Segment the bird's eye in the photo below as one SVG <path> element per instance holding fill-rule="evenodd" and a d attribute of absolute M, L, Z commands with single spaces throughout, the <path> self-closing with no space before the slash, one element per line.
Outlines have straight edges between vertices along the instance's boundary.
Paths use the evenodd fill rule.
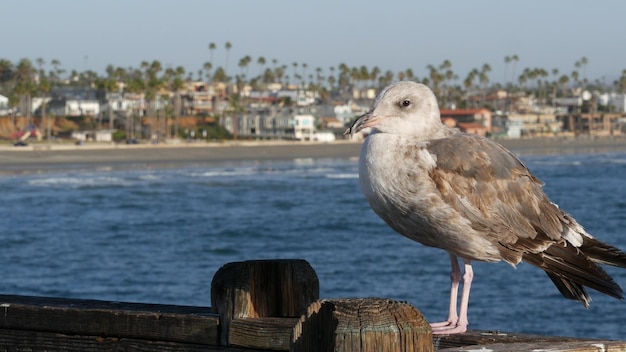
<path fill-rule="evenodd" d="M 403 107 L 407 107 L 411 105 L 411 101 L 408 99 L 404 99 L 401 103 L 401 104 Z"/>

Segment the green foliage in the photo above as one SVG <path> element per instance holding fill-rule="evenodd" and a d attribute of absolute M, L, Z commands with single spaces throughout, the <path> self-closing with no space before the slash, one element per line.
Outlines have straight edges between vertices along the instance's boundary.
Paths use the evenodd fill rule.
<path fill-rule="evenodd" d="M 227 140 L 233 138 L 232 134 L 222 126 L 216 121 L 212 123 L 207 123 L 201 124 L 191 129 L 180 129 L 178 132 L 178 137 L 184 139 L 188 138 L 191 134 L 190 132 L 193 130 L 195 134 L 194 139 L 211 141 L 218 140 Z M 206 131 L 206 137 L 202 132 Z"/>
<path fill-rule="evenodd" d="M 114 142 L 118 142 L 125 141 L 126 139 L 126 132 L 124 131 L 115 131 L 112 135 L 113 140 Z"/>

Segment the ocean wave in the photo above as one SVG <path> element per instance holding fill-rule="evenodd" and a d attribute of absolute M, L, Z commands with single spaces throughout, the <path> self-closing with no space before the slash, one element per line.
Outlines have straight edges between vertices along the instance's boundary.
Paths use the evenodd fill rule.
<path fill-rule="evenodd" d="M 222 177 L 243 176 L 250 176 L 259 172 L 254 169 L 237 169 L 233 170 L 221 169 L 222 170 L 217 170 L 195 171 L 190 173 L 189 176 L 192 177 Z"/>
<path fill-rule="evenodd" d="M 605 159 L 606 164 L 607 163 L 614 164 L 626 164 L 626 159 L 621 159 L 619 158 L 615 159 L 607 158 L 609 159 Z"/>
<path fill-rule="evenodd" d="M 580 166 L 584 163 L 583 162 L 578 160 L 569 161 L 549 160 L 551 161 L 545 160 L 537 161 L 537 160 L 527 164 L 533 165 L 552 166 Z"/>
<path fill-rule="evenodd" d="M 358 179 L 359 177 L 358 173 L 342 173 L 338 174 L 329 174 L 325 175 L 326 178 L 333 179 Z"/>
<path fill-rule="evenodd" d="M 129 186 L 135 185 L 135 182 L 125 178 L 110 176 L 92 176 L 94 177 L 84 176 L 58 176 L 34 179 L 28 181 L 29 185 L 41 187 L 69 187 L 73 188 L 92 187 Z"/>

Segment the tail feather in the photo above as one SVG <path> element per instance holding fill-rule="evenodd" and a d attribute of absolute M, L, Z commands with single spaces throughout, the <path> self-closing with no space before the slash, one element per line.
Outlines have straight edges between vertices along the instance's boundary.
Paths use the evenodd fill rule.
<path fill-rule="evenodd" d="M 626 254 L 617 248 L 591 237 L 585 237 L 581 246 L 580 249 L 583 253 L 589 257 L 589 259 L 597 263 L 619 267 L 626 268 Z"/>
<path fill-rule="evenodd" d="M 584 286 L 563 278 L 552 273 L 546 272 L 546 273 L 558 289 L 562 295 L 566 298 L 574 300 L 579 300 L 587 309 L 591 302 L 591 298 L 585 290 Z"/>
<path fill-rule="evenodd" d="M 623 299 L 623 292 L 621 288 L 598 264 L 608 262 L 615 263 L 619 261 L 599 255 L 601 251 L 597 250 L 592 250 L 592 255 L 576 247 L 569 245 L 565 246 L 557 244 L 554 244 L 541 253 L 530 253 L 524 254 L 524 261 L 543 269 L 548 275 L 564 297 L 577 300 L 587 307 L 591 301 L 583 285 L 618 299 Z M 615 258 L 619 258 L 618 254 Z"/>

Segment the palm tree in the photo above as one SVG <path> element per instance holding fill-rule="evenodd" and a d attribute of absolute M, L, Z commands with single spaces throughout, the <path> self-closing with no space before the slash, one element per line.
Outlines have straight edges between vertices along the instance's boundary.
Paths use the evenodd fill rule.
<path fill-rule="evenodd" d="M 479 81 L 481 85 L 482 89 L 482 102 L 483 106 L 485 104 L 485 100 L 487 87 L 490 81 L 488 75 L 488 74 L 491 70 L 491 66 L 487 63 L 483 65 L 479 74 Z"/>
<path fill-rule="evenodd" d="M 178 126 L 180 114 L 182 107 L 181 108 L 180 90 L 186 85 L 183 78 L 185 74 L 185 70 L 182 66 L 178 66 L 175 70 L 170 68 L 166 69 L 164 76 L 165 83 L 168 85 L 170 90 L 174 92 L 173 110 L 174 120 L 174 135 L 177 139 L 179 131 Z M 170 134 L 168 129 L 168 131 L 168 137 Z"/>
<path fill-rule="evenodd" d="M 530 70 L 529 68 L 525 68 L 522 73 L 518 78 L 518 81 L 520 89 L 523 90 L 526 88 L 526 83 L 528 82 Z"/>
<path fill-rule="evenodd" d="M 62 80 L 61 76 L 66 72 L 65 70 L 61 68 L 61 63 L 58 59 L 54 59 L 50 62 L 53 68 L 49 75 L 51 80 L 51 86 L 54 87 L 55 85 L 59 85 Z"/>
<path fill-rule="evenodd" d="M 210 42 L 212 43 L 209 43 L 208 48 L 210 51 L 210 62 L 213 63 L 214 52 L 216 48 L 216 44 L 214 42 Z"/>
<path fill-rule="evenodd" d="M 616 82 L 620 93 L 623 94 L 626 92 L 626 69 L 624 69 L 621 74 L 621 76 L 617 82 Z"/>
<path fill-rule="evenodd" d="M 319 91 L 322 87 L 321 83 L 323 79 L 322 72 L 322 68 L 320 67 L 316 67 L 315 71 L 316 71 L 315 81 L 316 83 L 316 90 L 318 90 Z"/>
<path fill-rule="evenodd" d="M 16 83 L 15 86 L 15 90 L 20 98 L 21 112 L 26 114 L 25 117 L 25 121 L 22 128 L 24 128 L 31 123 L 32 95 L 35 90 L 34 78 L 35 70 L 30 60 L 28 59 L 21 59 L 16 67 L 15 74 Z"/>
<path fill-rule="evenodd" d="M 272 63 L 274 74 L 275 80 L 276 78 L 276 73 L 278 60 L 276 59 L 272 59 Z M 271 82 L 273 83 L 277 82 L 275 81 Z"/>
<path fill-rule="evenodd" d="M 293 71 L 294 81 L 297 75 L 297 70 L 298 64 L 297 62 L 293 62 L 292 65 L 293 67 Z M 295 85 L 295 80 L 294 83 Z"/>
<path fill-rule="evenodd" d="M 108 65 L 106 69 L 107 77 L 103 78 L 96 79 L 96 85 L 103 93 L 102 99 L 107 101 L 108 109 L 109 129 L 113 131 L 114 125 L 114 120 L 112 99 L 112 92 L 117 89 L 117 81 L 115 78 L 115 69 L 112 65 Z"/>
<path fill-rule="evenodd" d="M 442 106 L 446 106 L 448 99 L 450 87 L 453 80 L 457 79 L 456 75 L 452 69 L 452 65 L 451 61 L 446 59 L 440 64 L 439 68 L 440 74 L 440 78 L 442 82 L 441 93 L 441 102 Z"/>
<path fill-rule="evenodd" d="M 0 58 L 0 80 L 4 80 L 9 78 L 8 75 L 13 69 L 13 64 L 10 60 L 2 58 L 1 60 Z"/>
<path fill-rule="evenodd" d="M 229 56 L 230 49 L 232 48 L 232 44 L 228 41 L 225 43 L 226 55 L 224 70 L 226 74 L 228 72 Z"/>
<path fill-rule="evenodd" d="M 372 86 L 374 86 L 376 81 L 377 81 L 379 76 L 381 73 L 381 71 L 379 67 L 378 66 L 374 66 L 370 72 L 369 76 L 370 76 Z"/>
<path fill-rule="evenodd" d="M 512 77 L 515 77 L 516 73 L 516 63 L 519 62 L 519 56 L 515 54 L 511 56 L 512 68 Z"/>
<path fill-rule="evenodd" d="M 211 72 L 210 72 L 212 68 L 213 67 L 211 62 L 205 62 L 203 66 L 203 70 L 204 69 L 207 81 L 207 85 L 210 81 L 211 75 Z"/>
<path fill-rule="evenodd" d="M 302 72 L 302 77 L 306 78 L 306 68 L 307 70 L 308 64 L 306 63 L 302 63 L 302 68 L 303 74 Z M 306 79 L 305 79 L 303 83 L 302 81 L 302 86 L 305 87 L 306 85 Z"/>
<path fill-rule="evenodd" d="M 336 81 L 336 77 L 332 75 L 329 75 L 326 80 L 327 80 L 328 84 L 330 88 L 331 93 L 332 92 L 335 86 Z"/>
<path fill-rule="evenodd" d="M 43 70 L 42 69 L 42 67 L 45 63 L 45 60 L 42 58 L 37 58 L 35 61 L 38 67 L 39 67 L 39 71 Z"/>
<path fill-rule="evenodd" d="M 151 127 L 151 136 L 158 138 L 158 116 L 156 113 L 156 100 L 159 89 L 163 87 L 163 80 L 157 75 L 162 69 L 161 63 L 157 60 L 155 60 L 146 67 L 145 66 L 144 77 L 146 84 L 145 97 L 147 105 L 146 110 L 148 119 L 152 116 L 155 118 Z"/>
<path fill-rule="evenodd" d="M 411 68 L 407 68 L 404 72 L 405 76 L 407 80 L 415 81 L 416 79 L 416 77 L 412 69 Z"/>
<path fill-rule="evenodd" d="M 398 81 L 402 81 L 406 79 L 405 72 L 406 71 L 401 71 L 397 73 L 397 77 Z"/>
<path fill-rule="evenodd" d="M 554 103 L 554 99 L 557 97 L 558 79 L 559 70 L 557 68 L 553 68 L 551 71 L 551 73 L 553 77 L 551 84 L 553 90 L 552 93 L 553 104 Z"/>
<path fill-rule="evenodd" d="M 14 67 L 12 62 L 6 59 L 0 59 L 0 89 L 6 91 L 10 91 L 9 87 L 2 88 L 5 85 L 9 85 L 13 81 L 14 75 Z"/>
<path fill-rule="evenodd" d="M 239 60 L 239 66 L 241 69 L 241 76 L 244 81 L 247 76 L 248 71 L 248 67 L 250 63 L 252 60 L 250 56 L 246 55 L 246 56 Z"/>
<path fill-rule="evenodd" d="M 260 80 L 266 84 L 269 83 L 272 83 L 276 81 L 276 76 L 275 71 L 269 68 L 266 68 Z M 262 86 L 265 87 L 265 85 Z"/>
<path fill-rule="evenodd" d="M 283 76 L 284 78 L 287 68 L 287 66 L 286 65 L 282 65 L 280 66 L 275 68 L 275 74 L 276 80 L 277 82 L 282 84 Z"/>
<path fill-rule="evenodd" d="M 266 59 L 262 56 L 261 56 L 257 59 L 257 63 L 259 66 L 259 76 L 260 78 L 263 74 L 263 70 L 264 66 L 266 63 Z"/>
<path fill-rule="evenodd" d="M 536 68 L 537 86 L 538 91 L 537 95 L 540 100 L 543 96 L 544 94 L 544 88 L 547 84 L 546 83 L 545 78 L 549 76 L 548 72 L 545 69 L 541 68 Z M 545 95 L 546 97 L 547 95 L 547 90 Z"/>
<path fill-rule="evenodd" d="M 561 87 L 562 92 L 562 96 L 565 96 L 565 92 L 567 87 L 567 85 L 569 82 L 569 77 L 566 75 L 562 75 L 559 79 L 559 81 L 558 82 Z"/>
<path fill-rule="evenodd" d="M 175 72 L 176 76 L 173 84 L 173 88 L 175 92 L 176 101 L 174 105 L 175 111 L 175 133 L 177 137 L 179 132 L 178 127 L 179 118 L 182 108 L 182 104 L 180 94 L 180 90 L 184 87 L 185 83 L 183 78 L 185 73 L 184 67 L 178 66 Z"/>
<path fill-rule="evenodd" d="M 57 59 L 52 59 L 51 61 L 51 65 L 52 65 L 55 71 L 57 71 L 59 66 L 61 65 L 60 61 Z"/>
<path fill-rule="evenodd" d="M 443 79 L 443 75 L 440 74 L 438 70 L 435 66 L 429 64 L 428 66 L 427 64 L 427 68 L 429 71 L 429 75 L 430 83 L 432 86 L 432 88 L 436 95 L 440 97 L 441 96 L 440 92 L 439 85 Z M 441 103 L 441 101 L 438 102 Z"/>
<path fill-rule="evenodd" d="M 578 71 L 574 70 L 573 72 L 572 70 L 571 77 L 575 87 L 576 85 L 577 87 L 579 79 L 579 75 Z"/>
<path fill-rule="evenodd" d="M 474 85 L 474 80 L 478 77 L 480 73 L 477 68 L 475 68 L 470 71 L 466 77 L 463 82 L 463 85 L 466 91 L 466 95 L 465 93 L 466 98 L 469 98 L 470 92 L 472 89 Z M 468 103 L 466 100 L 466 105 L 468 105 Z"/>
<path fill-rule="evenodd" d="M 45 74 L 41 74 L 37 87 L 37 89 L 41 96 L 42 101 L 40 109 L 41 109 L 41 122 L 40 126 L 41 132 L 49 131 L 48 127 L 49 125 L 46 114 L 47 100 L 46 102 L 47 97 L 51 90 L 51 82 Z M 49 141 L 50 136 L 48 132 L 47 137 Z M 40 71 L 43 73 L 43 70 Z"/>
<path fill-rule="evenodd" d="M 507 76 L 508 66 L 511 62 L 512 60 L 511 56 L 506 55 L 504 59 L 505 64 L 504 69 L 503 83 L 505 87 L 506 88 L 508 81 Z"/>
<path fill-rule="evenodd" d="M 379 77 L 379 87 L 383 87 L 388 85 L 392 83 L 393 81 L 394 74 L 393 73 L 391 70 L 387 70 L 383 76 Z"/>
<path fill-rule="evenodd" d="M 580 59 L 580 63 L 582 67 L 583 73 L 583 80 L 586 87 L 587 82 L 586 69 L 586 67 L 588 63 L 588 59 L 584 56 Z"/>
<path fill-rule="evenodd" d="M 144 82 L 139 72 L 140 71 L 129 69 L 129 73 L 126 82 L 126 86 L 125 93 L 134 95 L 134 99 L 133 104 L 130 109 L 132 111 L 126 117 L 125 127 L 126 131 L 126 139 L 130 140 L 135 138 L 135 120 L 138 116 L 139 120 L 141 118 L 140 113 L 141 105 L 137 104 L 139 95 L 143 93 L 144 87 Z"/>
<path fill-rule="evenodd" d="M 212 79 L 213 82 L 227 83 L 231 80 L 229 76 L 228 77 L 225 71 L 222 67 L 218 67 L 214 72 Z"/>

